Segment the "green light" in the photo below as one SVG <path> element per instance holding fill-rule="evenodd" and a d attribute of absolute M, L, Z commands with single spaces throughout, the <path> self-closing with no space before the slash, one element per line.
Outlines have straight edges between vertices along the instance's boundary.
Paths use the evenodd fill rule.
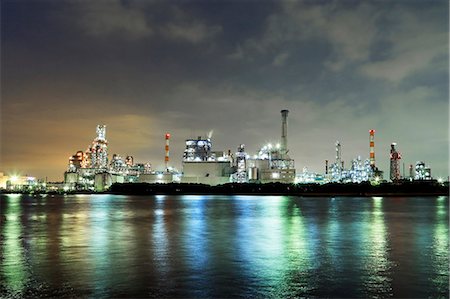
<path fill-rule="evenodd" d="M 15 292 L 19 292 L 25 287 L 27 275 L 25 268 L 25 263 L 24 252 L 21 244 L 23 236 L 22 235 L 20 220 L 20 203 L 14 203 L 10 202 L 8 209 L 8 216 L 4 225 L 5 238 L 4 243 L 4 251 L 2 269 L 6 281 L 6 285 L 10 287 Z"/>

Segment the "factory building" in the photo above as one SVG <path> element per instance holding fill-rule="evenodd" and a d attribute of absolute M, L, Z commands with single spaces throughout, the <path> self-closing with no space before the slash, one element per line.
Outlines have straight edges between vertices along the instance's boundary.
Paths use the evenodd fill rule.
<path fill-rule="evenodd" d="M 344 162 L 342 159 L 342 146 L 340 142 L 336 140 L 335 147 L 336 155 L 335 162 L 328 168 L 328 160 L 325 161 L 325 179 L 328 181 L 338 183 L 358 183 L 375 180 L 380 181 L 382 174 L 375 165 L 374 138 L 374 130 L 370 130 L 370 150 L 369 159 L 362 160 L 361 156 L 357 156 L 356 158 L 351 160 L 350 169 L 344 169 Z"/>
<path fill-rule="evenodd" d="M 295 182 L 296 174 L 294 160 L 289 157 L 288 152 L 288 137 L 287 132 L 288 126 L 287 119 L 289 110 L 282 110 L 281 113 L 282 118 L 281 135 L 281 142 L 274 147 L 270 144 L 263 146 L 253 158 L 249 158 L 247 162 L 248 168 L 248 178 L 250 182 L 257 182 L 266 183 L 270 182 L 293 183 Z"/>
<path fill-rule="evenodd" d="M 281 110 L 281 135 L 280 142 L 274 145 L 268 144 L 261 147 L 255 155 L 251 156 L 246 153 L 244 144 L 240 144 L 235 153 L 220 151 L 213 151 L 212 146 L 211 136 L 186 140 L 182 161 L 182 173 L 177 172 L 174 168 L 169 166 L 169 149 L 170 133 L 165 133 L 164 164 L 164 171 L 154 171 L 150 163 L 135 163 L 134 158 L 127 155 L 125 159 L 115 153 L 109 161 L 108 154 L 108 143 L 106 139 L 106 125 L 98 125 L 96 129 L 97 135 L 86 152 L 80 151 L 69 157 L 68 168 L 64 175 L 65 189 L 72 190 L 91 190 L 102 191 L 106 190 L 114 183 L 134 182 L 157 183 L 179 182 L 184 183 L 197 183 L 213 185 L 223 184 L 231 182 L 238 183 L 270 183 L 274 182 L 287 183 L 322 183 L 327 182 L 346 183 L 350 182 L 357 183 L 368 181 L 377 182 L 382 179 L 383 172 L 376 167 L 375 158 L 375 130 L 369 130 L 369 158 L 364 160 L 359 156 L 352 160 L 345 169 L 342 157 L 342 144 L 337 140 L 335 144 L 335 162 L 330 164 L 325 159 L 325 175 L 308 172 L 306 168 L 296 176 L 294 159 L 290 159 L 288 145 L 288 110 Z M 395 148 L 396 144 L 392 142 L 390 154 L 390 179 L 395 182 L 400 180 L 399 162 L 401 155 Z M 431 170 L 422 162 L 417 162 L 414 170 L 411 164 L 410 171 L 410 179 L 423 180 L 431 180 Z"/>
<path fill-rule="evenodd" d="M 424 162 L 420 161 L 417 161 L 415 167 L 415 174 L 414 179 L 417 180 L 430 180 L 432 179 L 431 174 L 431 168 L 426 166 Z"/>
<path fill-rule="evenodd" d="M 5 173 L 1 172 L 0 173 L 0 189 L 6 189 L 6 187 L 7 181 L 11 178 L 8 176 L 3 174 Z"/>
<path fill-rule="evenodd" d="M 30 191 L 38 189 L 42 187 L 43 182 L 39 182 L 35 177 L 19 175 L 6 176 L 2 173 L 0 173 L 0 189 L 5 189 L 11 191 Z"/>
<path fill-rule="evenodd" d="M 145 173 L 138 176 L 136 182 L 143 183 L 170 183 L 174 181 L 174 174 L 171 172 L 166 171 L 164 172 L 159 172 Z"/>
<path fill-rule="evenodd" d="M 341 143 L 338 141 L 336 141 L 335 146 L 336 153 L 336 157 L 335 162 L 331 164 L 330 170 L 331 170 L 329 175 L 327 174 L 329 181 L 334 182 L 342 182 L 343 180 L 343 165 L 341 147 Z M 328 161 L 326 161 L 326 172 L 329 172 L 328 171 Z"/>
<path fill-rule="evenodd" d="M 106 139 L 106 125 L 98 125 L 96 129 L 97 136 L 93 141 L 86 152 L 77 151 L 75 155 L 69 157 L 69 161 L 67 170 L 64 174 L 64 190 L 81 190 L 102 191 L 106 190 L 114 183 L 133 182 L 137 182 L 140 175 L 145 174 L 150 174 L 152 171 L 150 163 L 134 163 L 133 156 L 127 156 L 125 160 L 119 155 L 114 154 L 108 165 L 108 143 Z"/>
<path fill-rule="evenodd" d="M 360 183 L 365 181 L 369 181 L 369 179 L 373 177 L 373 167 L 371 163 L 372 162 L 369 158 L 363 161 L 359 155 L 357 158 L 352 160 L 350 169 L 347 173 L 347 177 L 346 180 L 350 182 L 356 183 Z"/>
<path fill-rule="evenodd" d="M 199 183 L 213 185 L 222 184 L 230 182 L 230 176 L 233 172 L 232 159 L 230 154 L 226 154 L 222 151 L 212 151 L 212 143 L 210 137 L 204 139 L 200 136 L 196 139 L 187 139 L 185 143 L 186 145 L 183 155 L 182 166 L 183 168 L 181 182 L 184 183 Z"/>

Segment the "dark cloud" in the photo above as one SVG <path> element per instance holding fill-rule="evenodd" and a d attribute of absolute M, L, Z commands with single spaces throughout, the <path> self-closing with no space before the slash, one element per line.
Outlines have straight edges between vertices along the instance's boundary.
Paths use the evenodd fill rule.
<path fill-rule="evenodd" d="M 96 124 L 106 123 L 111 153 L 132 154 L 139 161 L 150 160 L 156 168 L 163 165 L 165 131 L 172 132 L 171 157 L 174 164 L 180 166 L 184 139 L 204 135 L 213 130 L 214 148 L 221 150 L 233 150 L 243 142 L 251 154 L 265 142 L 277 142 L 280 134 L 280 109 L 289 108 L 289 148 L 299 171 L 305 166 L 312 170 L 323 171 L 324 159 L 333 160 L 336 139 L 343 143 L 343 157 L 347 161 L 358 156 L 368 157 L 368 130 L 375 127 L 377 163 L 387 172 L 389 143 L 396 141 L 407 165 L 421 159 L 430 165 L 436 175 L 448 176 L 448 3 L 444 1 L 405 1 L 399 2 L 375 1 L 269 1 L 257 2 L 212 1 L 6 1 L 2 2 L 2 49 L 1 53 L 2 107 L 2 171 L 19 170 L 39 176 L 61 179 L 69 155 L 86 148 L 94 137 Z"/>

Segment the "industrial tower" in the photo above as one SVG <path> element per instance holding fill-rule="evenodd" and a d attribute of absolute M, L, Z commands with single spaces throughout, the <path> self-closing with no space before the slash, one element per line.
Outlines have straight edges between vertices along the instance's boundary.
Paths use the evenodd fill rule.
<path fill-rule="evenodd" d="M 90 148 L 91 162 L 92 163 L 91 167 L 97 169 L 107 169 L 108 165 L 108 143 L 106 139 L 106 125 L 98 125 L 96 130 L 97 136 L 94 140 Z"/>
<path fill-rule="evenodd" d="M 396 143 L 392 143 L 391 145 L 390 156 L 390 179 L 394 182 L 400 180 L 400 170 L 399 161 L 401 158 L 401 153 L 399 152 L 395 149 Z"/>
<path fill-rule="evenodd" d="M 235 162 L 237 171 L 234 175 L 233 181 L 239 183 L 245 183 L 248 181 L 247 176 L 247 170 L 246 172 L 247 167 L 246 158 L 247 160 L 247 155 L 245 151 L 245 145 L 241 144 L 238 148 L 238 149 L 236 153 L 236 157 Z"/>
<path fill-rule="evenodd" d="M 281 145 L 280 150 L 282 157 L 283 158 L 287 158 L 284 156 L 286 156 L 288 152 L 288 148 L 287 129 L 287 118 L 289 111 L 287 110 L 281 110 L 282 119 L 281 138 Z"/>
<path fill-rule="evenodd" d="M 165 171 L 168 171 L 169 155 L 169 147 L 170 133 L 166 133 L 165 136 L 165 142 L 166 140 L 165 149 Z"/>
<path fill-rule="evenodd" d="M 341 177 L 343 168 L 342 163 L 341 149 L 341 145 L 339 141 L 336 141 L 335 145 L 336 147 L 336 164 L 338 168 L 338 172 L 339 178 Z"/>
<path fill-rule="evenodd" d="M 375 159 L 374 142 L 374 137 L 375 131 L 376 130 L 373 129 L 369 130 L 369 136 L 370 154 L 370 165 L 373 170 L 375 170 Z"/>

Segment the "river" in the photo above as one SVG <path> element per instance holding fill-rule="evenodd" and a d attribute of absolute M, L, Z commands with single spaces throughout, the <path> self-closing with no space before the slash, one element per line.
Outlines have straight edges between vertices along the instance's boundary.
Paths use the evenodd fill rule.
<path fill-rule="evenodd" d="M 282 298 L 297 297 L 410 298 L 449 297 L 449 197 L 331 197 L 186 195 L 182 196 L 54 195 L 41 196 L 2 194 L 0 198 L 0 297 L 65 297 L 98 298 L 122 297 L 183 298 Z"/>

